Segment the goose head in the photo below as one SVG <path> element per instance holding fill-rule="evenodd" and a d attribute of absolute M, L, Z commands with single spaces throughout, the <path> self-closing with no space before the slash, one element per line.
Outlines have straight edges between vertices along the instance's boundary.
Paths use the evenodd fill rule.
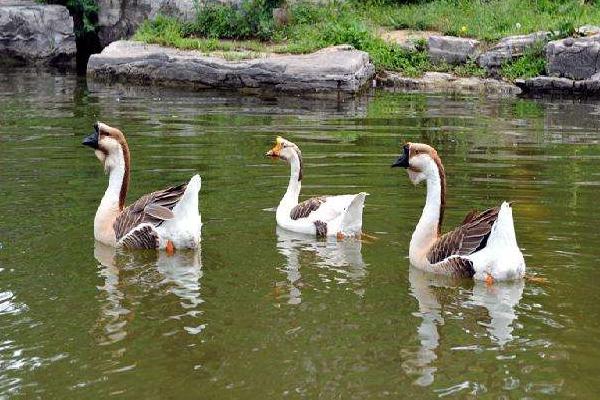
<path fill-rule="evenodd" d="M 277 158 L 283 160 L 292 165 L 292 169 L 294 170 L 294 164 L 298 169 L 298 180 L 301 180 L 303 175 L 303 163 L 302 154 L 298 146 L 292 142 L 281 137 L 281 136 L 277 136 L 275 143 L 275 146 L 264 155 L 273 158 Z"/>
<path fill-rule="evenodd" d="M 432 147 L 426 144 L 418 143 L 412 143 L 408 142 L 403 147 L 403 153 L 391 167 L 403 167 L 407 170 L 409 178 L 414 185 L 416 185 L 431 176 L 435 176 L 444 172 L 441 162 L 436 150 Z"/>
<path fill-rule="evenodd" d="M 96 157 L 100 160 L 106 172 L 110 172 L 117 165 L 128 162 L 129 150 L 123 133 L 119 130 L 109 126 L 101 122 L 94 123 L 94 132 L 86 137 L 81 144 L 94 148 Z"/>
<path fill-rule="evenodd" d="M 288 162 L 289 164 L 294 157 L 301 158 L 301 152 L 297 145 L 290 141 L 278 136 L 276 139 L 274 147 L 266 153 L 266 156 L 274 158 L 278 158 Z"/>

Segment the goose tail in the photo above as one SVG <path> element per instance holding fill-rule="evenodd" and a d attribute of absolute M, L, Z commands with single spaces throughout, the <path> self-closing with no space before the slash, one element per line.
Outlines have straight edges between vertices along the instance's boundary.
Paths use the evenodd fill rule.
<path fill-rule="evenodd" d="M 515 231 L 511 205 L 507 202 L 503 202 L 500 208 L 496 222 L 492 228 L 488 241 L 488 245 L 493 246 L 510 247 L 514 247 L 518 248 Z"/>
<path fill-rule="evenodd" d="M 492 229 L 485 248 L 481 251 L 475 253 L 469 257 L 473 261 L 476 272 L 475 278 L 483 280 L 489 275 L 498 280 L 515 279 L 521 278 L 524 275 L 526 267 L 524 257 L 517 243 L 513 222 L 512 209 L 509 203 L 505 202 L 501 205 L 497 220 Z"/>
<path fill-rule="evenodd" d="M 176 219 L 183 218 L 199 213 L 198 204 L 199 206 L 198 194 L 201 188 L 201 177 L 197 174 L 192 177 L 188 183 L 185 191 L 182 197 L 173 210 Z"/>
<path fill-rule="evenodd" d="M 361 233 L 362 229 L 362 217 L 364 204 L 366 197 L 369 194 L 365 192 L 361 192 L 354 197 L 348 206 L 343 216 L 341 226 L 341 232 L 345 235 L 357 235 Z"/>

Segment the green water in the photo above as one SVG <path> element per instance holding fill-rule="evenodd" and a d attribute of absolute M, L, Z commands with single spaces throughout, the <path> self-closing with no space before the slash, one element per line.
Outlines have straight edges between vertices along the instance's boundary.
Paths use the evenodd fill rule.
<path fill-rule="evenodd" d="M 487 398 L 597 398 L 600 392 L 600 280 L 598 236 L 600 104 L 567 101 L 504 99 L 376 92 L 354 101 L 254 97 L 212 92 L 199 93 L 96 85 L 59 73 L 4 71 L 0 77 L 0 397 L 49 398 L 149 398 L 256 399 L 279 398 L 339 399 L 468 397 L 475 394 Z M 425 187 L 412 187 L 404 171 L 389 168 L 405 140 L 433 143 L 445 162 L 449 186 L 446 230 L 461 221 L 467 211 L 513 200 L 518 240 L 531 273 L 547 280 L 500 284 L 493 287 L 432 277 L 408 268 L 408 243 L 424 202 Z M 204 224 L 201 254 L 179 252 L 173 257 L 151 253 L 120 253 L 94 244 L 92 226 L 94 213 L 108 181 L 92 152 L 79 144 L 97 118 L 126 132 L 132 153 L 132 182 L 129 202 L 146 192 L 187 180 L 197 171 L 202 175 L 201 208 Z M 288 166 L 263 157 L 279 133 L 301 146 L 306 163 L 303 195 L 369 192 L 364 213 L 364 229 L 376 238 L 365 243 L 316 241 L 276 231 L 274 209 L 288 185 Z"/>

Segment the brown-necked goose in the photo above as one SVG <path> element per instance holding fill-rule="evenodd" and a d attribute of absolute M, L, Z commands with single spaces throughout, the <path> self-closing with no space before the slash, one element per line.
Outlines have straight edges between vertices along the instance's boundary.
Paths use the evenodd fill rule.
<path fill-rule="evenodd" d="M 425 180 L 427 185 L 427 196 L 423 212 L 412 236 L 409 251 L 410 262 L 416 267 L 430 272 L 463 276 L 485 281 L 517 279 L 523 277 L 525 272 L 525 262 L 517 243 L 513 224 L 512 209 L 509 203 L 503 202 L 500 206 L 480 212 L 470 212 L 460 226 L 441 236 L 441 228 L 445 209 L 446 179 L 444 168 L 436 150 L 429 145 L 417 143 L 406 143 L 403 148 L 403 153 L 392 166 L 406 168 L 410 179 L 415 185 Z"/>
<path fill-rule="evenodd" d="M 198 195 L 201 185 L 200 175 L 194 175 L 188 183 L 171 187 L 144 195 L 130 206 L 124 207 L 129 184 L 130 168 L 130 155 L 128 146 L 122 131 L 99 122 L 94 125 L 94 132 L 85 138 L 82 144 L 94 148 L 96 157 L 100 160 L 109 176 L 109 184 L 95 215 L 94 224 L 94 233 L 95 239 L 108 245 L 130 248 L 159 248 L 171 251 L 175 248 L 196 248 L 200 240 L 201 230 L 201 219 L 198 207 Z"/>

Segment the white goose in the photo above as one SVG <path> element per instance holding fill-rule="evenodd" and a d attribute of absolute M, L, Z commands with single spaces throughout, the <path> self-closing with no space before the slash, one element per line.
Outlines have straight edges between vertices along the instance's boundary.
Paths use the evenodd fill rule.
<path fill-rule="evenodd" d="M 313 197 L 300 203 L 298 201 L 303 175 L 303 163 L 301 151 L 295 144 L 281 137 L 277 137 L 275 146 L 265 154 L 270 157 L 282 159 L 291 165 L 291 173 L 288 188 L 277 208 L 276 215 L 277 224 L 283 228 L 294 232 L 319 236 L 319 237 L 336 236 L 341 239 L 348 236 L 357 237 L 361 235 L 362 221 L 362 215 L 365 198 L 368 194 L 363 192 L 352 195 L 326 196 Z"/>
<path fill-rule="evenodd" d="M 201 185 L 200 175 L 194 175 L 188 183 L 168 188 L 145 195 L 129 206 L 124 206 L 129 184 L 130 168 L 130 155 L 128 146 L 122 131 L 99 122 L 94 125 L 94 132 L 83 140 L 82 144 L 93 148 L 97 157 L 101 162 L 109 176 L 109 184 L 95 215 L 94 224 L 94 235 L 96 240 L 111 246 L 131 248 L 161 248 L 171 252 L 176 248 L 196 248 L 200 240 L 201 226 L 201 219 L 198 208 L 198 195 Z"/>
<path fill-rule="evenodd" d="M 500 206 L 480 212 L 470 212 L 460 226 L 442 236 L 441 229 L 445 209 L 446 179 L 443 165 L 435 149 L 425 144 L 415 143 L 407 143 L 403 148 L 403 153 L 391 167 L 406 167 L 410 179 L 415 185 L 425 180 L 427 184 L 427 194 L 425 207 L 411 239 L 409 251 L 410 262 L 417 268 L 431 272 L 473 278 L 491 283 L 495 280 L 506 280 L 522 278 L 525 272 L 525 262 L 517 243 L 513 224 L 512 209 L 509 203 L 503 202 Z"/>

